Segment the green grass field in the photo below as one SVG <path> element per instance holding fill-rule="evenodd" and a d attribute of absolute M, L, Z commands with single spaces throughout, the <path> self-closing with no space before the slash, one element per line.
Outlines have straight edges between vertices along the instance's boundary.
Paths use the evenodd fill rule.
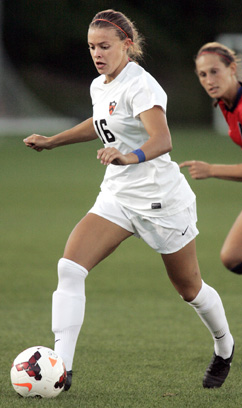
<path fill-rule="evenodd" d="M 6 408 L 15 407 L 150 408 L 163 407 L 190 408 L 242 408 L 242 293 L 242 278 L 229 272 L 222 266 L 219 256 L 220 249 L 226 235 L 241 208 L 241 187 L 240 183 L 217 180 L 191 181 L 186 168 L 183 172 L 187 177 L 197 196 L 199 235 L 197 239 L 198 256 L 203 277 L 206 282 L 216 288 L 222 297 L 236 345 L 235 357 L 229 377 L 222 388 L 217 390 L 203 390 L 202 378 L 213 352 L 212 338 L 191 307 L 184 303 L 169 282 L 159 255 L 153 251 L 140 240 L 131 237 L 110 257 L 92 271 L 86 282 L 87 307 L 85 319 L 75 356 L 73 385 L 69 393 L 63 393 L 54 400 L 21 399 L 12 388 L 9 373 L 13 359 L 25 348 L 35 345 L 53 346 L 53 335 L 51 331 L 51 297 L 57 283 L 57 261 L 62 255 L 66 240 L 73 227 L 92 205 L 98 192 L 104 169 L 96 159 L 96 150 L 102 145 L 98 141 L 59 148 L 53 151 L 37 153 L 25 147 L 20 137 L 0 138 L 1 188 L 1 288 L 0 407 Z M 180 130 L 174 129 L 172 159 L 178 162 L 188 159 L 198 159 L 220 163 L 235 163 L 241 161 L 241 151 L 226 137 L 216 136 L 212 130 Z"/>

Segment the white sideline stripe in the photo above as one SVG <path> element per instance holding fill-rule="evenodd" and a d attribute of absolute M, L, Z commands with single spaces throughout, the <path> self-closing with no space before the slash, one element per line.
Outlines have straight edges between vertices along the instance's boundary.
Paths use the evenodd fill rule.
<path fill-rule="evenodd" d="M 42 134 L 49 133 L 47 134 L 60 132 L 75 126 L 78 122 L 78 120 L 74 118 L 45 117 L 41 117 L 32 118 L 26 117 L 28 118 L 0 118 L 0 136 L 4 136 L 29 135 L 33 133 Z"/>

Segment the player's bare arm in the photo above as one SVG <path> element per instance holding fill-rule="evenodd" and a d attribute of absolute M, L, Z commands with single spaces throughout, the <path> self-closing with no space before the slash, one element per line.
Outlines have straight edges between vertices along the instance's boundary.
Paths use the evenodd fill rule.
<path fill-rule="evenodd" d="M 160 106 L 155 106 L 148 110 L 141 113 L 140 118 L 146 130 L 150 137 L 148 140 L 141 148 L 144 152 L 146 160 L 151 160 L 172 150 L 172 144 L 170 132 L 168 127 L 167 122 L 166 116 L 163 110 Z"/>
<path fill-rule="evenodd" d="M 144 154 L 146 160 L 150 160 L 155 158 L 161 155 L 171 151 L 172 147 L 171 138 L 167 123 L 165 114 L 161 108 L 157 106 L 155 106 L 148 110 L 141 113 L 140 118 L 144 126 L 150 137 L 148 141 L 141 146 L 140 147 Z M 97 157 L 100 160 L 101 164 L 107 165 L 111 163 L 117 165 L 122 165 L 135 164 L 139 163 L 139 159 L 137 155 L 132 152 L 124 155 L 114 148 L 109 147 L 98 150 Z"/>
<path fill-rule="evenodd" d="M 211 167 L 212 177 L 213 177 L 226 180 L 237 181 L 242 182 L 242 164 L 228 165 L 212 164 Z"/>
<path fill-rule="evenodd" d="M 225 180 L 237 181 L 242 182 L 242 164 L 229 165 L 219 164 L 210 164 L 206 162 L 200 161 L 192 160 L 190 161 L 186 161 L 180 164 L 180 168 L 188 167 L 190 175 L 194 179 L 204 179 L 212 177 L 213 178 L 217 178 Z"/>
<path fill-rule="evenodd" d="M 24 139 L 24 142 L 26 146 L 31 148 L 39 152 L 40 152 L 44 149 L 50 150 L 54 148 L 66 145 L 71 144 L 93 140 L 97 138 L 97 135 L 94 128 L 92 118 L 90 118 L 72 128 L 51 137 L 47 137 L 42 135 L 34 134 Z"/>

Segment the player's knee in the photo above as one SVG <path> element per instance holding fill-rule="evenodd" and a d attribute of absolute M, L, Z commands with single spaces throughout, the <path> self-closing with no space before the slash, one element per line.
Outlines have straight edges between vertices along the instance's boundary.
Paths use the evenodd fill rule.
<path fill-rule="evenodd" d="M 221 252 L 220 253 L 220 258 L 224 266 L 229 270 L 231 270 L 232 267 L 233 269 L 234 263 L 233 265 L 233 260 L 229 251 L 226 250 L 226 248 L 222 248 Z"/>
<path fill-rule="evenodd" d="M 228 270 L 232 271 L 233 267 L 234 267 L 234 263 L 228 258 L 221 257 L 221 260 L 223 264 Z"/>
<path fill-rule="evenodd" d="M 187 285 L 187 286 L 178 290 L 181 297 L 184 301 L 189 303 L 193 301 L 197 296 L 201 289 L 201 285 L 199 284 L 200 285 L 195 285 L 191 286 Z"/>
<path fill-rule="evenodd" d="M 231 254 L 227 253 L 226 251 L 222 249 L 220 254 L 221 260 L 224 266 L 229 270 L 233 272 L 238 274 L 242 274 L 242 262 L 236 260 L 235 257 L 231 257 Z"/>
<path fill-rule="evenodd" d="M 242 263 L 237 264 L 235 267 L 234 267 L 230 269 L 231 271 L 237 274 L 242 275 Z"/>

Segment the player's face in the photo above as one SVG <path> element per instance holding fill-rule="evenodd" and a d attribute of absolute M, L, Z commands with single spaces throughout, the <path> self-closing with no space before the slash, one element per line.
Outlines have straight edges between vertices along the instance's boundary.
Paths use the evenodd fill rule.
<path fill-rule="evenodd" d="M 231 63 L 228 67 L 221 61 L 220 57 L 214 54 L 204 54 L 199 57 L 196 61 L 196 71 L 199 78 L 201 84 L 210 97 L 215 98 L 227 99 L 228 101 L 234 94 L 234 85 L 237 81 L 235 76 L 236 70 L 236 63 Z"/>
<path fill-rule="evenodd" d="M 88 32 L 88 43 L 91 55 L 95 66 L 99 74 L 104 74 L 106 77 L 106 83 L 110 82 L 120 73 L 127 63 L 128 59 L 127 50 L 130 44 L 129 38 L 123 41 L 116 35 L 115 29 L 99 28 L 90 28 Z"/>

